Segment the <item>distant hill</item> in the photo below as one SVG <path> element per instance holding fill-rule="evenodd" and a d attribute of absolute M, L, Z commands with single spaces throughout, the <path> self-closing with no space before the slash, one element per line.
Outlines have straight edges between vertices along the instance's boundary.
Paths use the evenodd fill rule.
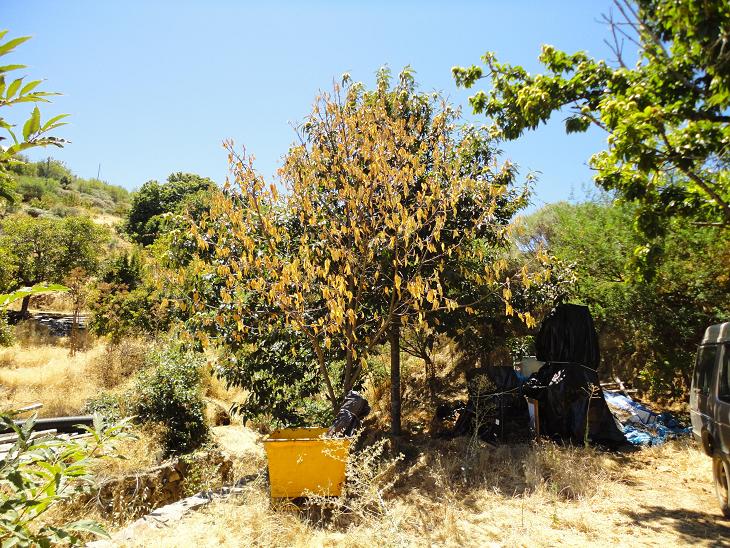
<path fill-rule="evenodd" d="M 60 217 L 83 215 L 104 219 L 104 224 L 115 224 L 113 221 L 124 216 L 128 212 L 131 200 L 129 191 L 120 186 L 112 185 L 96 179 L 84 179 L 77 176 L 62 162 L 50 158 L 36 162 L 31 162 L 24 159 L 25 163 L 14 165 L 12 169 L 15 182 L 16 203 L 8 206 L 7 212 L 24 211 L 31 215 L 39 217 L 47 216 Z"/>

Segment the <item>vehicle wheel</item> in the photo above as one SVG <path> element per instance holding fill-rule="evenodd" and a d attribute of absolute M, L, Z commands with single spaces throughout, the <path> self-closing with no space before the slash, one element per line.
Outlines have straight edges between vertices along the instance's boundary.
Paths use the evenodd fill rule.
<path fill-rule="evenodd" d="M 725 517 L 730 517 L 730 509 L 728 495 L 729 495 L 730 475 L 730 467 L 726 458 L 718 455 L 713 456 L 713 473 L 716 495 L 720 504 L 721 511 Z"/>

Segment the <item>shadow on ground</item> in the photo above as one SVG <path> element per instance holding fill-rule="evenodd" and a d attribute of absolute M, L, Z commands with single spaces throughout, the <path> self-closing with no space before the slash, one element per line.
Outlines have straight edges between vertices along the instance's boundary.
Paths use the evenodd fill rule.
<path fill-rule="evenodd" d="M 635 511 L 627 511 L 626 515 L 638 525 L 660 533 L 669 529 L 676 531 L 680 539 L 688 545 L 703 541 L 727 542 L 730 537 L 730 519 L 724 518 L 719 514 L 711 514 L 695 511 L 674 509 L 658 506 L 642 505 Z"/>

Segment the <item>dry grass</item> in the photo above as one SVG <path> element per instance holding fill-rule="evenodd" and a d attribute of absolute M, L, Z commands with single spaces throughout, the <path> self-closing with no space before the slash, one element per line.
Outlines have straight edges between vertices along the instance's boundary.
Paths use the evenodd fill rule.
<path fill-rule="evenodd" d="M 124 385 L 132 378 L 134 374 L 144 366 L 146 355 L 152 345 L 149 341 L 142 339 L 124 339 L 117 344 L 106 346 L 104 351 L 91 365 L 91 372 L 96 383 L 102 388 L 110 389 Z"/>
<path fill-rule="evenodd" d="M 149 427 L 136 428 L 132 431 L 135 437 L 121 442 L 116 445 L 116 453 L 122 458 L 107 458 L 94 460 L 91 468 L 98 483 L 102 483 L 107 479 L 135 474 L 160 464 L 163 460 L 164 453 L 162 449 L 161 432 Z"/>
<path fill-rule="evenodd" d="M 166 529 L 141 532 L 130 545 L 139 546 L 396 546 L 489 546 L 718 545 L 730 537 L 730 521 L 721 517 L 712 492 L 710 460 L 685 441 L 626 454 L 603 453 L 590 448 L 563 447 L 548 443 L 494 447 L 466 438 L 442 442 L 420 435 L 400 447 L 406 458 L 396 462 L 392 455 L 372 456 L 383 443 L 368 439 L 369 452 L 360 457 L 350 483 L 352 492 L 344 499 L 297 508 L 291 504 L 271 504 L 268 494 L 261 436 L 241 425 L 214 428 L 217 443 L 234 459 L 236 477 L 251 477 L 242 494 L 215 503 Z M 70 359 L 65 348 L 44 346 L 0 350 L 0 401 L 4 405 L 43 401 L 45 415 L 78 413 L 85 401 L 104 386 L 122 386 L 138 367 L 133 346 L 109 351 L 99 345 Z M 127 460 L 98 463 L 96 472 L 101 478 L 138 471 L 158 463 L 160 446 L 153 432 L 121 448 Z M 409 384 L 405 421 L 415 433 L 426 420 L 427 402 L 419 394 L 420 361 L 407 360 L 404 368 Z M 368 396 L 374 408 L 374 432 L 387 416 L 387 384 L 382 382 L 368 387 Z M 245 398 L 245 391 L 229 391 L 215 378 L 205 378 L 206 397 L 227 402 Z M 439 372 L 455 391 L 449 397 L 459 396 L 460 383 L 447 362 L 451 356 L 439 356 Z M 107 520 L 92 508 L 72 508 L 74 516 Z"/>
<path fill-rule="evenodd" d="M 22 344 L 0 349 L 0 407 L 12 407 L 35 402 L 43 403 L 39 416 L 51 417 L 80 414 L 88 400 L 104 390 L 122 390 L 127 387 L 137 371 L 144 366 L 145 355 L 150 346 L 150 342 L 140 339 L 127 339 L 114 346 L 108 346 L 102 341 L 97 341 L 92 347 L 70 356 L 68 348 L 55 344 Z"/>
<path fill-rule="evenodd" d="M 92 373 L 93 366 L 104 352 L 104 345 L 99 345 L 70 357 L 66 348 L 48 345 L 25 348 L 18 345 L 0 349 L 0 407 L 13 407 L 35 402 L 42 402 L 44 406 L 39 412 L 39 416 L 55 416 L 74 415 L 80 412 L 88 398 L 97 394 L 99 388 Z"/>
<path fill-rule="evenodd" d="M 559 447 L 549 443 L 496 448 L 482 446 L 471 452 L 465 439 L 406 447 L 412 457 L 401 463 L 396 483 L 390 487 L 393 478 L 374 481 L 383 502 L 364 512 L 363 505 L 372 503 L 372 496 L 352 497 L 347 501 L 350 511 L 332 519 L 331 513 L 306 511 L 289 504 L 271 504 L 263 477 L 249 483 L 241 496 L 218 502 L 167 529 L 144 532 L 129 545 L 153 546 L 372 546 L 508 546 L 699 545 L 714 545 L 728 538 L 730 522 L 719 515 L 711 489 L 709 459 L 684 441 L 628 454 L 610 454 L 582 448 Z"/>

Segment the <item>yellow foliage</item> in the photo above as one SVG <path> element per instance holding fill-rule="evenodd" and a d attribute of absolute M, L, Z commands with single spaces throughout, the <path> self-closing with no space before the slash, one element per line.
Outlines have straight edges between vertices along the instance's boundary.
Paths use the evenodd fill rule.
<path fill-rule="evenodd" d="M 215 244 L 215 260 L 200 259 L 199 274 L 215 273 L 226 282 L 219 296 L 232 310 L 244 308 L 247 293 L 261 294 L 289 326 L 307 336 L 320 362 L 320 370 L 326 377 L 325 354 L 336 340 L 344 347 L 349 363 L 344 373 L 344 391 L 350 388 L 362 372 L 361 361 L 395 322 L 426 321 L 426 311 L 453 310 L 464 305 L 446 296 L 441 284 L 442 273 L 468 259 L 486 260 L 483 250 L 471 244 L 487 231 L 497 241 L 506 238 L 503 222 L 494 220 L 514 171 L 511 165 L 463 159 L 472 146 L 479 146 L 481 136 L 456 130 L 457 113 L 444 101 L 415 94 L 406 77 L 394 91 L 380 81 L 377 91 L 364 94 L 360 85 L 351 84 L 319 98 L 305 126 L 300 145 L 291 148 L 279 173 L 288 191 L 281 194 L 254 170 L 251 156 L 237 153 L 231 142 L 226 143 L 233 175 L 224 192 L 214 195 L 208 217 L 199 221 L 193 232 L 202 251 Z M 502 259 L 484 265 L 485 274 L 468 273 L 475 282 L 499 287 L 508 262 Z M 187 305 L 204 312 L 206 305 L 196 291 Z M 502 293 L 507 313 L 512 315 L 511 290 L 506 284 Z M 280 211 L 299 223 L 294 231 L 288 223 L 276 222 Z M 241 320 L 235 318 L 240 332 L 244 330 Z M 205 345 L 206 334 L 196 334 Z M 229 319 L 217 317 L 219 324 Z M 215 219 L 228 219 L 223 225 Z"/>

